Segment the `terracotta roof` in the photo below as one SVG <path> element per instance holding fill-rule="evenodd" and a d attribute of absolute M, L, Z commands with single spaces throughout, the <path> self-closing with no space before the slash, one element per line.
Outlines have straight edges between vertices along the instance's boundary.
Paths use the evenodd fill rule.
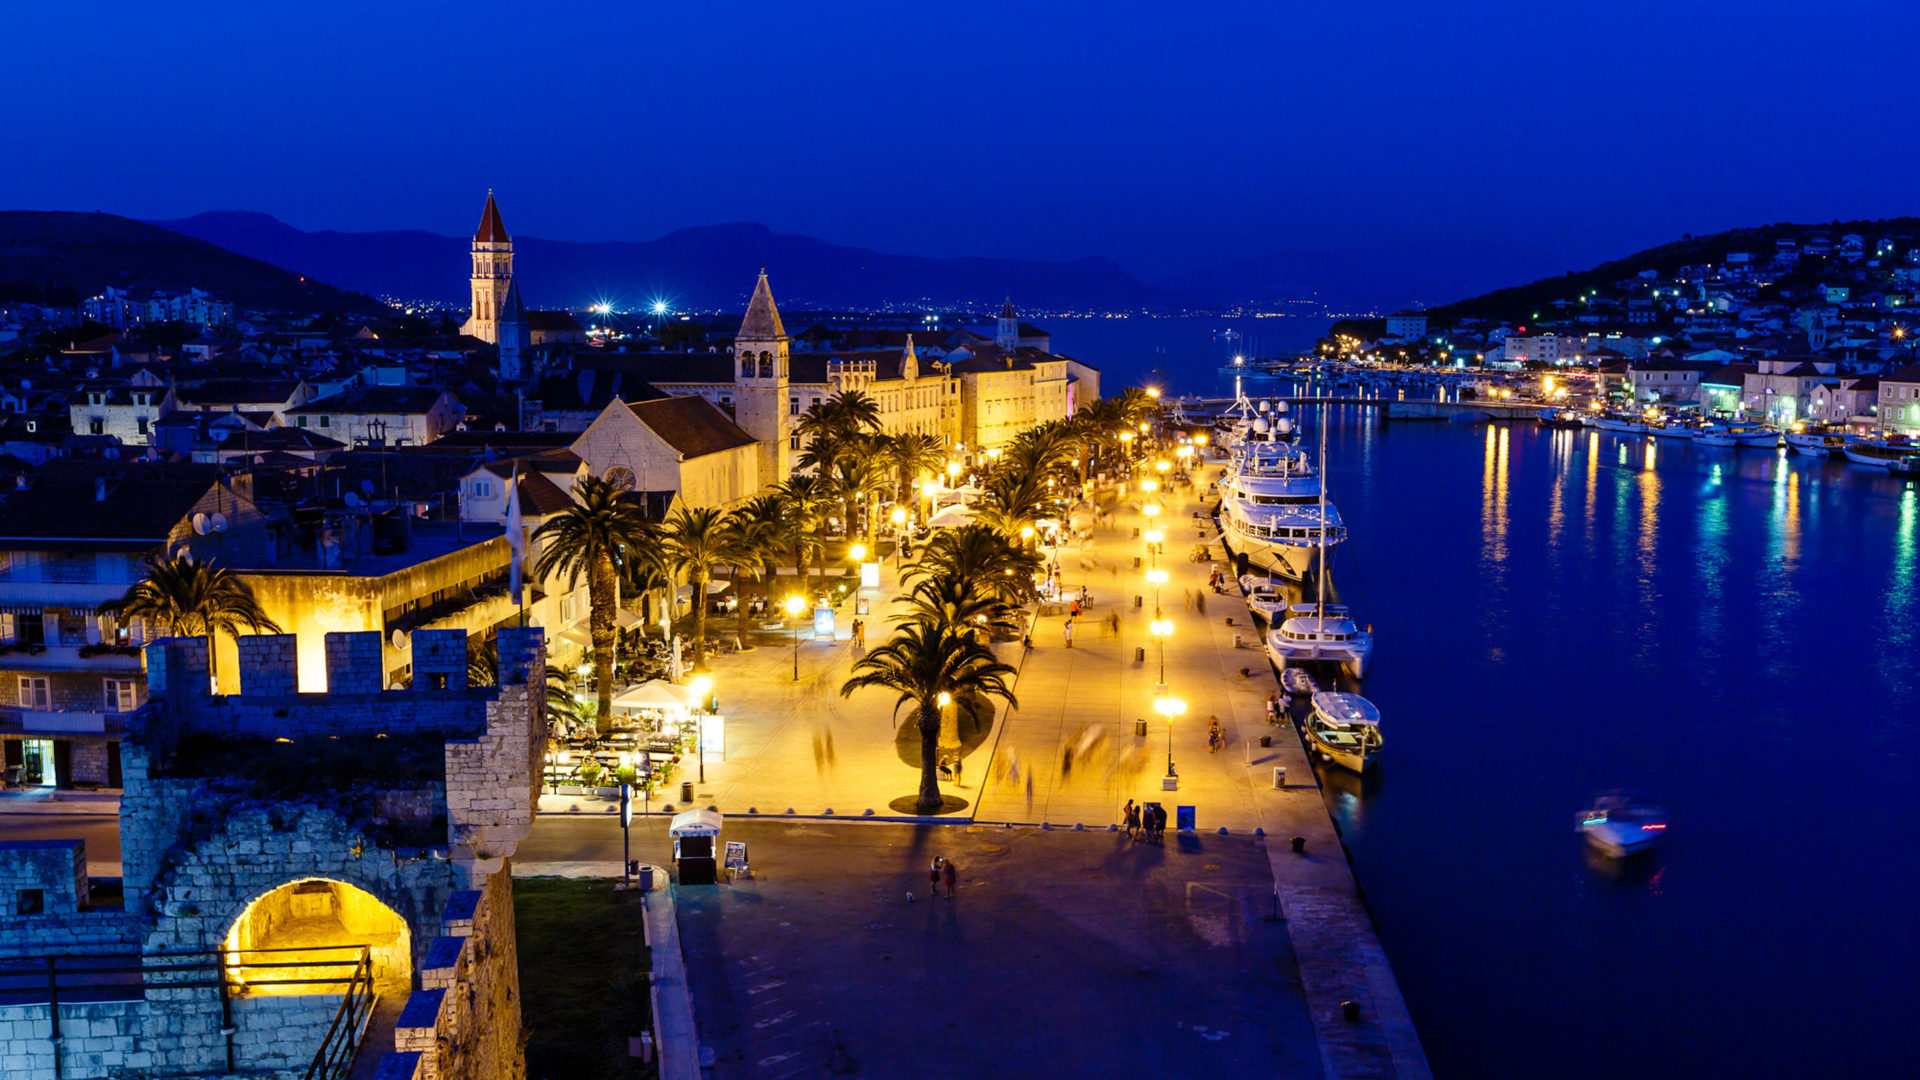
<path fill-rule="evenodd" d="M 766 273 L 762 269 L 737 337 L 739 340 L 768 341 L 783 339 L 787 337 L 771 293 Z"/>
<path fill-rule="evenodd" d="M 726 414 L 703 398 L 691 394 L 629 404 L 629 408 L 638 419 L 685 458 L 694 458 L 754 444 L 756 440 L 735 424 Z"/>
<path fill-rule="evenodd" d="M 480 223 L 474 238 L 475 242 L 510 242 L 510 238 L 504 226 L 491 189 L 489 190 Z"/>

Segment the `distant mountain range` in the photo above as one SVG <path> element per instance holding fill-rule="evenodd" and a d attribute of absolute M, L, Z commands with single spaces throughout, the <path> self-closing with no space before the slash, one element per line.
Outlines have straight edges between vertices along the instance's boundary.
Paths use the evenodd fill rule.
<path fill-rule="evenodd" d="M 36 293 L 70 292 L 81 299 L 113 286 L 128 289 L 144 285 L 177 289 L 199 287 L 246 308 L 309 312 L 332 311 L 374 314 L 385 309 L 370 297 L 354 294 L 212 243 L 131 219 L 100 213 L 0 211 L 0 282 L 29 286 Z"/>
<path fill-rule="evenodd" d="M 982 258 L 930 258 L 887 254 L 774 231 L 760 224 L 736 223 L 679 230 L 653 241 L 579 243 L 514 236 L 515 272 L 529 306 L 579 309 L 604 298 L 631 308 L 663 296 L 682 309 L 738 309 L 744 307 L 759 268 L 768 269 L 782 306 L 875 308 L 890 305 L 986 305 L 1011 294 L 1026 308 L 1063 309 L 1087 307 L 1135 309 L 1165 306 L 1179 302 L 1104 258 L 1056 262 Z M 470 240 L 415 230 L 382 232 L 305 232 L 260 213 L 223 211 L 153 224 L 278 265 L 374 294 L 459 303 L 467 300 Z"/>
<path fill-rule="evenodd" d="M 1492 265 L 1478 275 L 1461 273 L 1459 251 L 1303 251 L 1243 260 L 1158 282 L 1145 282 L 1109 259 L 1089 258 L 1060 262 L 991 258 L 937 258 L 890 254 L 772 230 L 754 222 L 682 229 L 652 241 L 567 242 L 515 236 L 515 269 L 528 305 L 579 309 L 604 298 L 632 309 L 661 296 L 683 309 L 741 309 L 759 268 L 768 268 L 781 304 L 800 308 L 993 307 L 1008 295 L 1025 311 L 1219 311 L 1250 303 L 1272 311 L 1297 307 L 1304 313 L 1386 310 L 1422 299 L 1450 298 L 1511 279 L 1512 266 L 1483 250 L 1473 254 Z M 415 230 L 379 232 L 302 231 L 259 212 L 219 211 L 154 224 L 277 265 L 371 294 L 455 303 L 466 301 L 469 239 Z"/>

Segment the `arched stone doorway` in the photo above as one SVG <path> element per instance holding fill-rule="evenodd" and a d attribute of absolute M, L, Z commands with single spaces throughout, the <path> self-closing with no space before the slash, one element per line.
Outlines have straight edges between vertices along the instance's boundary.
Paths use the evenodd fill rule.
<path fill-rule="evenodd" d="M 305 878 L 286 883 L 252 901 L 239 915 L 223 941 L 231 971 L 247 985 L 247 994 L 306 994 L 340 992 L 352 969 L 338 963 L 355 958 L 354 950 L 342 946 L 369 946 L 375 986 L 379 993 L 404 998 L 412 985 L 411 935 L 405 920 L 375 896 L 355 886 L 331 879 Z M 338 975 L 344 982 L 336 987 L 323 983 L 287 984 L 283 980 L 326 980 Z"/>

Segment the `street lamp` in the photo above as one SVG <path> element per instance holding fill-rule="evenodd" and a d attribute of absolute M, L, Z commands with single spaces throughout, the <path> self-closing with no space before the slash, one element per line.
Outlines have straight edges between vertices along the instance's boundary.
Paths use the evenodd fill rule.
<path fill-rule="evenodd" d="M 1155 701 L 1154 709 L 1166 718 L 1168 729 L 1167 781 L 1172 784 L 1176 775 L 1174 767 L 1172 745 L 1173 723 L 1176 717 L 1184 713 L 1186 709 L 1185 702 L 1170 696 L 1163 696 Z"/>
<path fill-rule="evenodd" d="M 865 545 L 861 543 L 855 543 L 849 546 L 848 553 L 849 557 L 856 568 L 864 563 L 864 558 L 867 552 Z"/>
<path fill-rule="evenodd" d="M 1162 690 L 1166 687 L 1165 672 L 1165 639 L 1171 635 L 1173 628 L 1170 620 L 1157 617 L 1150 624 L 1150 632 L 1157 639 L 1159 647 L 1159 676 L 1157 687 Z M 1156 607 L 1158 604 L 1158 597 L 1156 591 Z"/>
<path fill-rule="evenodd" d="M 797 651 L 799 631 L 799 616 L 805 609 L 805 601 L 799 594 L 792 594 L 787 597 L 783 606 L 786 613 L 793 622 L 793 681 L 799 681 L 799 674 L 797 658 Z"/>
<path fill-rule="evenodd" d="M 704 785 L 705 740 L 704 735 L 705 724 L 704 715 L 708 708 L 707 704 L 712 691 L 713 683 L 709 677 L 702 675 L 694 678 L 687 685 L 694 695 L 697 702 L 695 717 L 696 735 L 696 753 L 698 760 L 699 782 Z"/>

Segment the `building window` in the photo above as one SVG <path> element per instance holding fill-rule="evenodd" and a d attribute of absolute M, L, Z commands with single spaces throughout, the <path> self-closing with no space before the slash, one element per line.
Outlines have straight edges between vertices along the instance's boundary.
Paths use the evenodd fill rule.
<path fill-rule="evenodd" d="M 800 415 L 800 411 L 799 397 L 790 397 L 789 404 L 789 409 L 790 415 Z"/>
<path fill-rule="evenodd" d="M 330 427 L 330 417 L 325 415 L 319 416 L 319 427 L 324 428 Z"/>
<path fill-rule="evenodd" d="M 493 488 L 490 480 L 481 480 L 475 482 L 473 491 L 474 497 L 484 499 L 489 499 L 493 497 Z"/>
<path fill-rule="evenodd" d="M 111 712 L 133 712 L 136 708 L 136 682 L 129 680 L 119 680 L 109 679 L 104 681 L 105 710 Z"/>
<path fill-rule="evenodd" d="M 21 889 L 16 891 L 16 914 L 21 916 L 36 915 L 44 912 L 44 889 Z"/>
<path fill-rule="evenodd" d="M 141 417 L 137 419 L 137 430 L 140 435 L 145 435 L 149 433 L 149 420 L 145 417 Z"/>
<path fill-rule="evenodd" d="M 19 676 L 18 681 L 18 697 L 20 708 L 49 711 L 52 707 L 49 680 L 45 677 Z"/>
<path fill-rule="evenodd" d="M 92 418 L 89 422 L 89 428 L 90 434 L 97 435 L 104 434 L 104 421 L 100 418 Z"/>
<path fill-rule="evenodd" d="M 297 427 L 304 429 L 308 427 L 308 417 L 304 415 L 297 416 Z"/>

